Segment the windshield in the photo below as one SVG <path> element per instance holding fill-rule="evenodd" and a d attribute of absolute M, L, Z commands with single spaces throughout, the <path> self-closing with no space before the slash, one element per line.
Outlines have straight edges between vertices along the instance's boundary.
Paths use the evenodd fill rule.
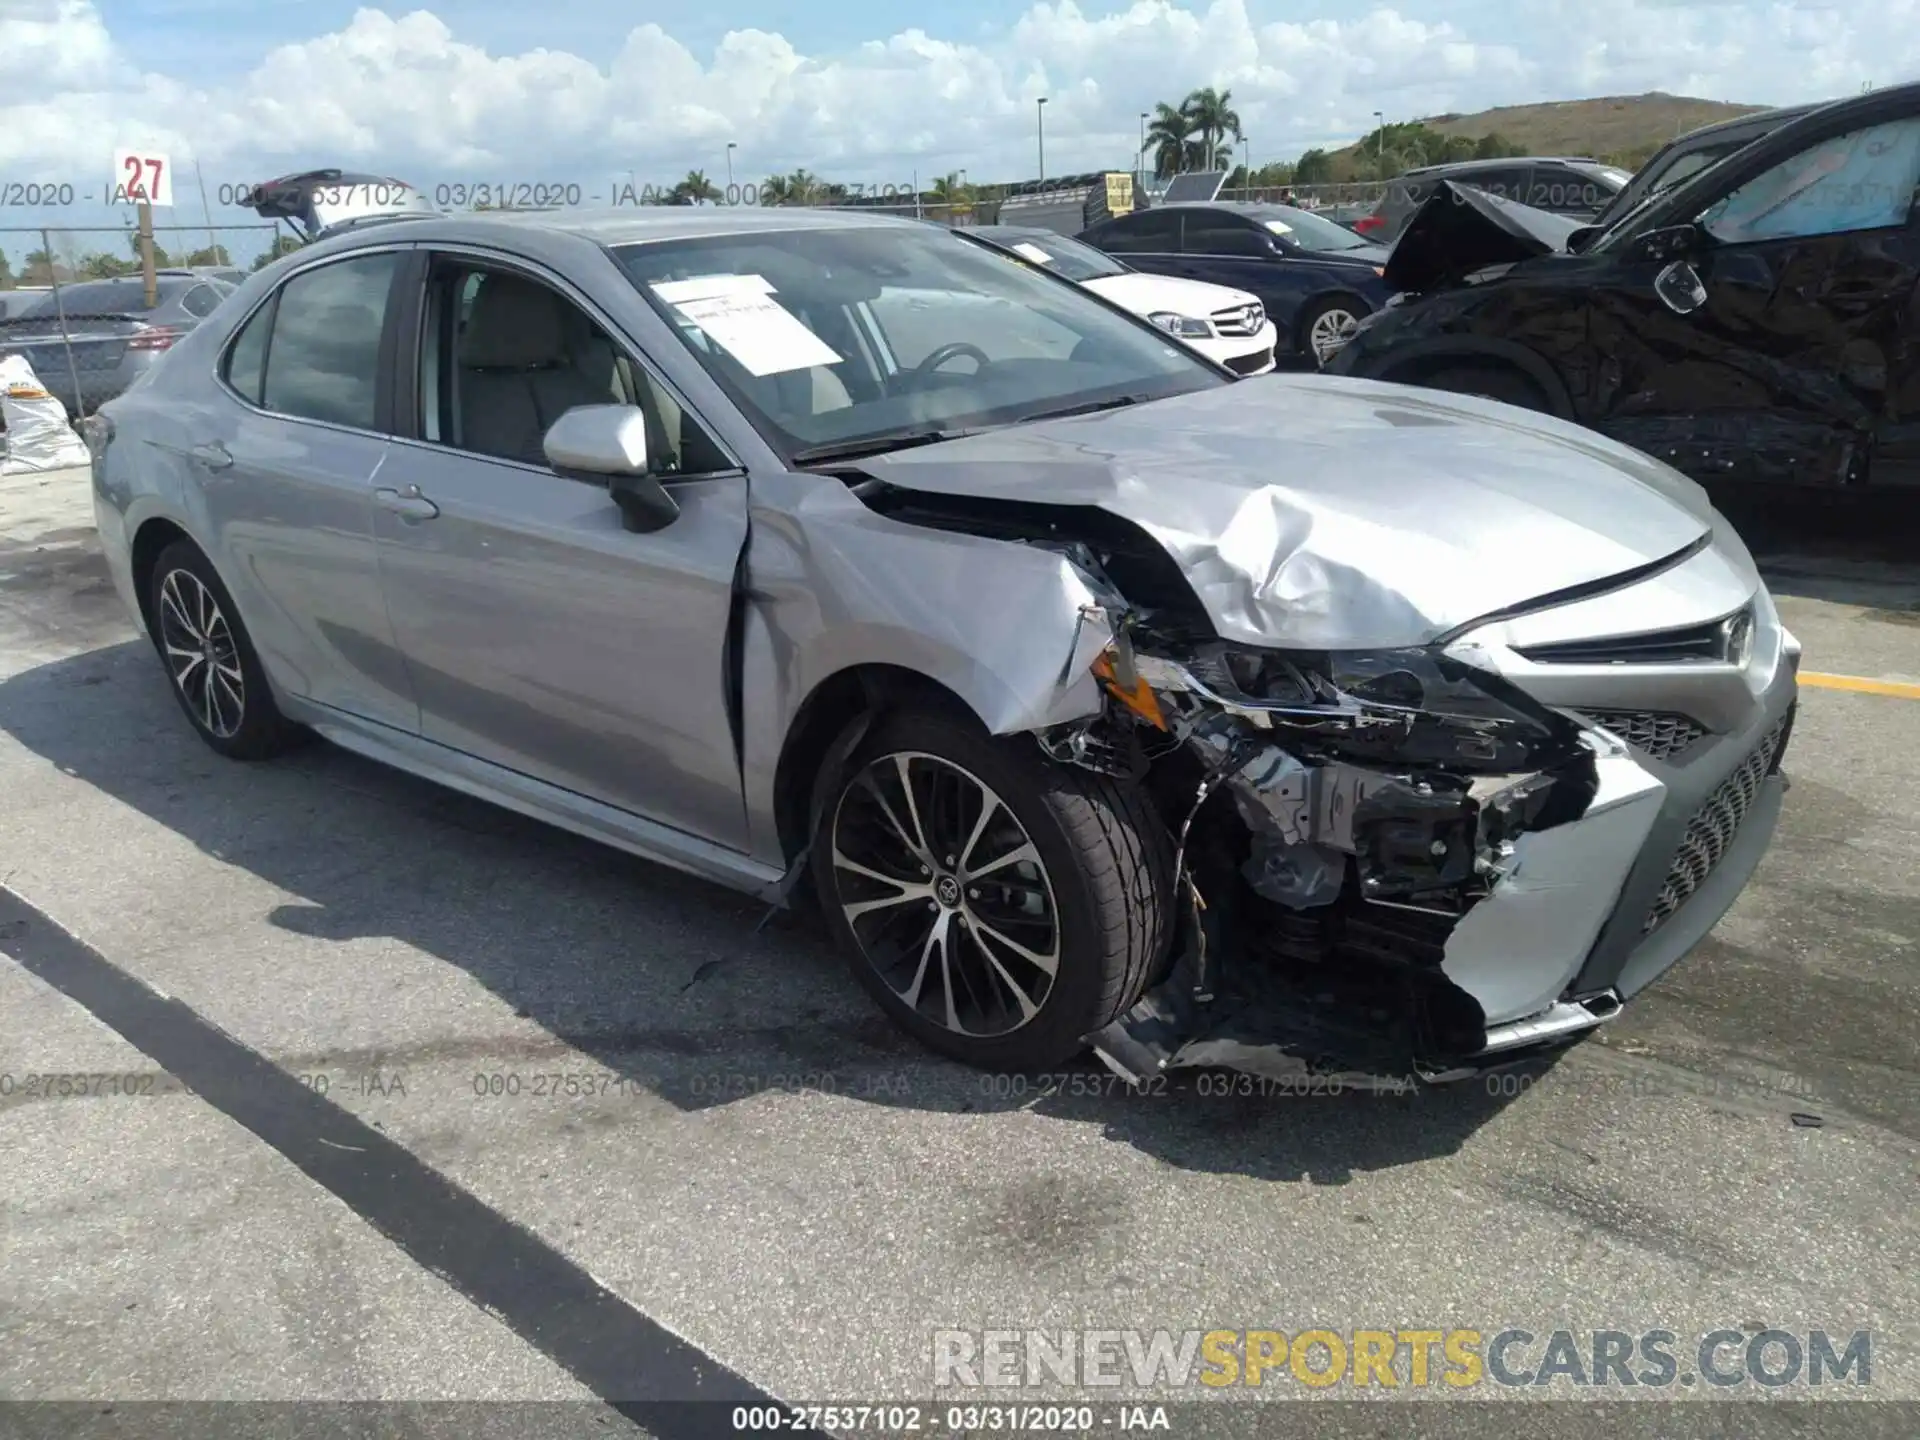
<path fill-rule="evenodd" d="M 1101 252 L 1081 242 L 1042 231 L 982 226 L 977 233 L 984 239 L 1035 263 L 1045 265 L 1054 272 L 1072 281 L 1081 282 L 1128 273 L 1127 268 Z"/>
<path fill-rule="evenodd" d="M 1231 382 L 1185 347 L 1012 257 L 933 228 L 905 225 L 763 231 L 616 247 L 613 254 L 642 292 L 671 321 L 693 354 L 776 449 L 791 460 L 824 458 L 831 450 L 1009 424 L 1059 411 L 1161 398 Z"/>
<path fill-rule="evenodd" d="M 1306 250 L 1324 252 L 1350 250 L 1369 247 L 1371 242 L 1340 224 L 1306 211 L 1290 207 L 1265 207 L 1258 212 L 1257 218 L 1270 230 Z"/>

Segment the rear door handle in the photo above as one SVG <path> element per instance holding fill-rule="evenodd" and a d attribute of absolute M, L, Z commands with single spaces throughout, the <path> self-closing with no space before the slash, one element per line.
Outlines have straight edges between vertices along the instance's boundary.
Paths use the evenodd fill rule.
<path fill-rule="evenodd" d="M 419 521 L 437 517 L 440 512 L 436 504 L 422 495 L 417 486 L 411 485 L 402 490 L 388 488 L 376 489 L 373 496 L 381 507 L 394 513 L 409 521 Z"/>
<path fill-rule="evenodd" d="M 215 441 L 191 447 L 189 452 L 193 459 L 211 471 L 219 471 L 229 469 L 234 463 L 234 458 L 221 442 Z"/>

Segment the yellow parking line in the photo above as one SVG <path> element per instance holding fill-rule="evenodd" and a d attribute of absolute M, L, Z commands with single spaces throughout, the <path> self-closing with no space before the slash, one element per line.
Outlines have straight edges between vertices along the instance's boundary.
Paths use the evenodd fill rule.
<path fill-rule="evenodd" d="M 1879 680 L 1869 678 L 1813 672 L 1801 672 L 1798 677 L 1799 683 L 1804 686 L 1920 700 L 1920 684 Z"/>

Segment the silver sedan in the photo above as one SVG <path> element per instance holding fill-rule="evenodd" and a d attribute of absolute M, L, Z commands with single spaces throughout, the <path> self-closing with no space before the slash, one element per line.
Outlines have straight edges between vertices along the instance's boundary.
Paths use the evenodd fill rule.
<path fill-rule="evenodd" d="M 1749 879 L 1779 814 L 1798 655 L 1742 543 L 1695 486 L 1661 463 L 1570 426 L 1488 402 L 1325 376 L 1236 378 L 1074 285 L 930 227 L 862 213 L 696 209 L 407 218 L 359 223 L 266 267 L 89 428 L 99 528 L 118 589 L 151 638 L 187 720 L 221 754 L 257 761 L 313 735 L 777 904 L 812 899 L 881 1008 L 925 1043 L 982 1067 L 1052 1067 L 1086 1048 L 1135 1081 L 1182 1064 L 1460 1075 L 1568 1041 L 1600 1024 L 1701 940 Z"/>

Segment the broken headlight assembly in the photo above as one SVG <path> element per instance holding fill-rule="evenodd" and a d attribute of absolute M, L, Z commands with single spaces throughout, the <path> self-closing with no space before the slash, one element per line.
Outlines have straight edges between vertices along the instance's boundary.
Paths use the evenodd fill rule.
<path fill-rule="evenodd" d="M 1175 660 L 1141 654 L 1132 665 L 1152 691 L 1192 697 L 1191 711 L 1217 710 L 1241 716 L 1262 728 L 1290 731 L 1289 750 L 1393 770 L 1417 768 L 1500 774 L 1546 769 L 1581 756 L 1580 726 L 1542 705 L 1499 676 L 1471 667 L 1438 651 L 1420 648 L 1357 652 L 1266 651 L 1212 645 Z"/>

